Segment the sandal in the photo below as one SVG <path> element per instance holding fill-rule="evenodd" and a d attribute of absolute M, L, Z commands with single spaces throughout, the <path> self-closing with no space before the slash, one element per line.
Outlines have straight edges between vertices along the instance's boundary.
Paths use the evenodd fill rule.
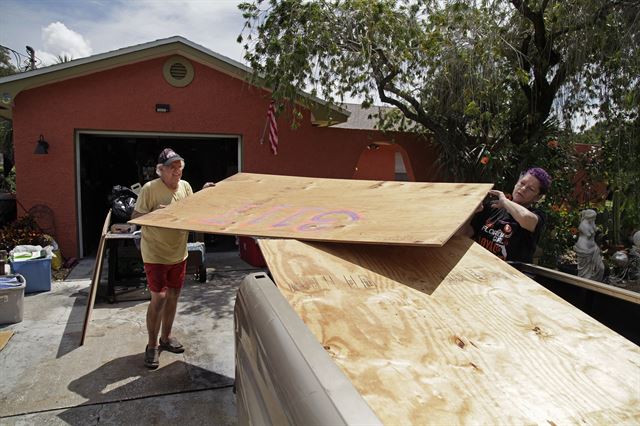
<path fill-rule="evenodd" d="M 173 353 L 183 353 L 185 349 L 184 348 L 182 344 L 176 339 L 172 337 L 167 340 L 169 341 L 163 341 L 161 338 L 159 341 L 160 346 L 159 347 L 164 350 L 166 350 Z"/>
<path fill-rule="evenodd" d="M 145 349 L 145 353 L 144 364 L 148 369 L 154 369 L 158 368 L 159 364 L 159 347 L 152 348 L 148 348 L 148 344 Z"/>

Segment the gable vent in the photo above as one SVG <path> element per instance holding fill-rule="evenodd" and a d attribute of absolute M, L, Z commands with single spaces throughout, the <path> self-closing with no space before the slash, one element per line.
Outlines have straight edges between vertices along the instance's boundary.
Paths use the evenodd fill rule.
<path fill-rule="evenodd" d="M 163 67 L 163 74 L 166 81 L 174 87 L 184 87 L 191 83 L 194 77 L 194 70 L 190 61 L 180 56 L 173 56 L 166 61 Z"/>
<path fill-rule="evenodd" d="M 177 80 L 183 80 L 187 75 L 187 69 L 185 65 L 181 63 L 175 63 L 171 65 L 170 69 L 170 73 L 171 77 Z"/>

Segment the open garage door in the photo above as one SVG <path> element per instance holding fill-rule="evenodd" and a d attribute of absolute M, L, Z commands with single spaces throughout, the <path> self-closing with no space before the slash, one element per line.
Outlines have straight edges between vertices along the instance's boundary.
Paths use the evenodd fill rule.
<path fill-rule="evenodd" d="M 164 147 L 170 147 L 177 151 L 185 160 L 186 166 L 182 178 L 189 182 L 195 191 L 199 190 L 206 181 L 217 182 L 238 172 L 240 161 L 240 136 L 189 135 L 134 133 L 128 134 L 101 132 L 79 132 L 77 136 L 77 149 L 80 227 L 79 232 L 81 256 L 91 255 L 96 251 L 104 216 L 109 208 L 108 197 L 113 186 L 118 185 L 130 186 L 135 183 L 143 184 L 156 178 L 155 169 L 158 154 Z M 213 245 L 228 246 L 232 243 L 229 237 L 208 237 L 206 242 L 209 250 Z"/>

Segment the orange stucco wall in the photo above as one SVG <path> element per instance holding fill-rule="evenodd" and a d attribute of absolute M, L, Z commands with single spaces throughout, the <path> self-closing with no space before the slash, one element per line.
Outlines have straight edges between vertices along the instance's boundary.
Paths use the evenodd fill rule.
<path fill-rule="evenodd" d="M 361 153 L 371 141 L 389 140 L 379 132 L 371 131 L 312 127 L 308 112 L 297 130 L 292 130 L 284 116 L 278 120 L 280 145 L 277 157 L 270 153 L 268 143 L 260 144 L 259 139 L 263 130 L 269 100 L 267 93 L 240 80 L 193 61 L 196 78 L 188 87 L 174 88 L 163 79 L 162 68 L 166 58 L 160 58 L 76 78 L 21 92 L 15 99 L 13 122 L 18 201 L 26 209 L 37 204 L 46 204 L 54 211 L 58 241 L 65 257 L 78 256 L 78 224 L 76 194 L 76 157 L 74 135 L 77 130 L 221 134 L 240 135 L 242 142 L 242 170 L 248 172 L 339 178 L 351 178 Z M 411 135 L 393 135 L 396 142 L 402 145 L 410 159 L 416 180 L 427 180 L 431 176 L 434 154 L 424 141 L 415 140 Z M 34 155 L 35 142 L 42 133 L 50 145 L 49 155 Z M 157 113 L 154 108 L 157 103 L 171 104 L 171 113 Z"/>

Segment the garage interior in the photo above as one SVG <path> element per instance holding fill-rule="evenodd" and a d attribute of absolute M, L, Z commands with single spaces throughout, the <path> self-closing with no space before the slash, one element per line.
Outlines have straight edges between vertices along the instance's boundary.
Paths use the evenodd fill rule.
<path fill-rule="evenodd" d="M 239 171 L 239 136 L 132 135 L 79 133 L 79 183 L 82 233 L 81 250 L 82 256 L 96 255 L 101 229 L 107 212 L 110 207 L 108 198 L 114 185 L 130 187 L 136 183 L 144 184 L 148 181 L 156 178 L 155 169 L 157 158 L 162 149 L 168 147 L 172 148 L 185 159 L 186 165 L 183 174 L 183 179 L 189 182 L 195 192 L 201 189 L 205 182 L 217 182 L 235 174 Z M 234 236 L 205 235 L 206 251 L 224 251 L 237 249 Z"/>

